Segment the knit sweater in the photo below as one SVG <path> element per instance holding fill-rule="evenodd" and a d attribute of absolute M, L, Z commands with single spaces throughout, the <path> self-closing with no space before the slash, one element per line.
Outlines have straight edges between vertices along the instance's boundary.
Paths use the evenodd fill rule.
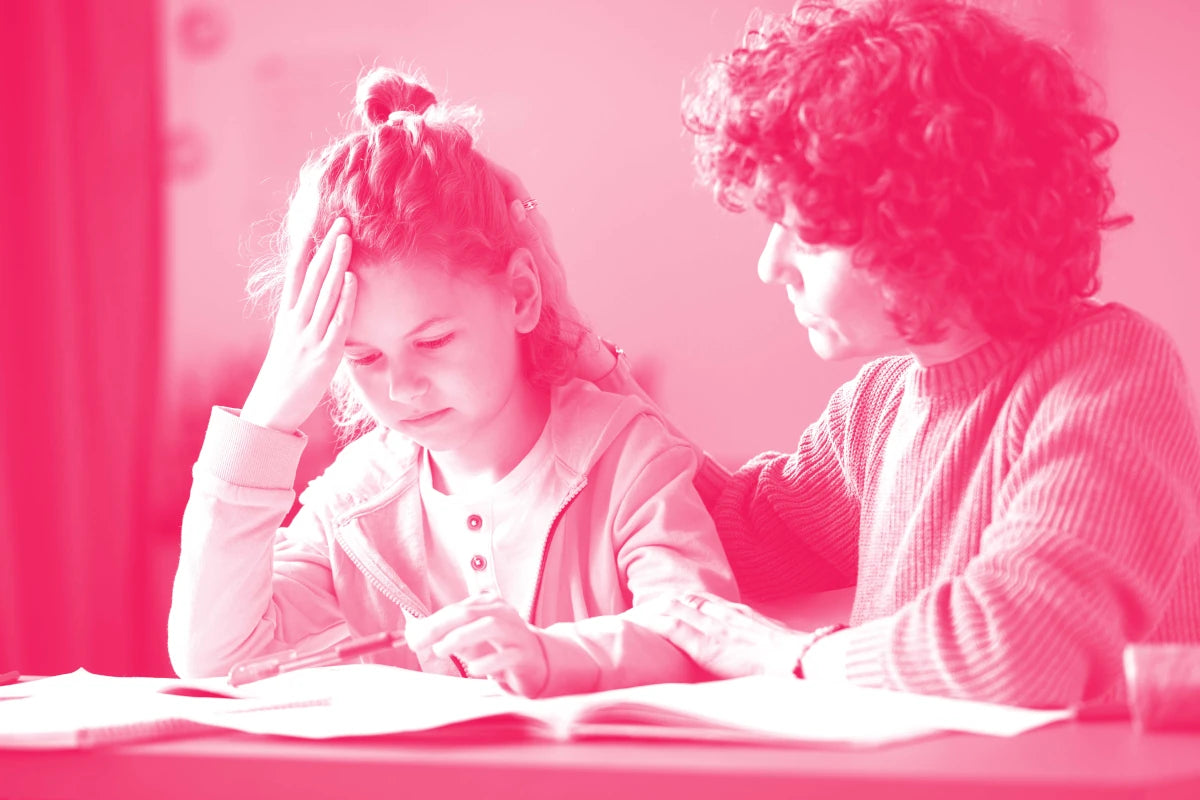
<path fill-rule="evenodd" d="M 855 585 L 845 668 L 846 679 L 860 685 L 1033 706 L 1059 706 L 1121 695 L 1121 652 L 1126 643 L 1147 640 L 1200 642 L 1200 441 L 1193 398 L 1177 352 L 1164 332 L 1128 308 L 1114 305 L 1083 307 L 1071 323 L 1043 342 L 1022 344 L 994 341 L 952 362 L 922 368 L 910 356 L 876 359 L 835 392 L 820 418 L 805 430 L 795 453 L 758 455 L 728 480 L 712 511 L 746 601 Z"/>

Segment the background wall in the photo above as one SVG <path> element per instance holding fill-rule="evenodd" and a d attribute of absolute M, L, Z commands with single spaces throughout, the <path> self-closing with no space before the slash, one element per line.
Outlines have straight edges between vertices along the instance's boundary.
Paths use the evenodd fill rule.
<path fill-rule="evenodd" d="M 241 402 L 266 343 L 267 325 L 248 314 L 240 296 L 246 270 L 306 155 L 339 131 L 352 106 L 354 80 L 365 65 L 419 66 L 443 99 L 476 102 L 484 112 L 483 148 L 522 174 L 555 229 L 575 297 L 602 333 L 624 345 L 677 422 L 730 464 L 765 448 L 790 448 L 836 384 L 852 375 L 858 363 L 823 364 L 813 356 L 779 291 L 759 285 L 753 269 L 767 229 L 762 219 L 724 213 L 692 179 L 689 142 L 678 121 L 683 82 L 709 55 L 735 45 L 751 0 L 542 0 L 407 2 L 368 0 L 280 5 L 262 0 L 194 3 L 165 0 L 166 97 L 173 178 L 169 192 L 169 300 L 166 388 L 171 407 Z M 1164 324 L 1180 343 L 1193 375 L 1200 374 L 1200 318 L 1190 311 L 1199 283 L 1191 266 L 1191 189 L 1200 177 L 1200 160 L 1190 139 L 1200 114 L 1190 75 L 1200 66 L 1190 38 L 1200 19 L 1199 7 L 1185 0 L 1150 0 L 1138 4 L 1085 0 L 1007 0 L 995 3 L 1069 48 L 1108 89 L 1109 109 L 1123 131 L 1114 159 L 1120 206 L 1136 215 L 1137 224 L 1110 237 L 1103 296 L 1128 302 Z"/>

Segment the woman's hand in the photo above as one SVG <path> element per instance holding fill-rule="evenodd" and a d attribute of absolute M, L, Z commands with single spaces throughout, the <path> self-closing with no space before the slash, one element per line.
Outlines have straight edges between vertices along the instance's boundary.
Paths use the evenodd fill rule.
<path fill-rule="evenodd" d="M 790 629 L 742 604 L 733 603 L 710 594 L 689 594 L 659 603 L 644 604 L 635 611 L 637 623 L 662 635 L 687 654 L 702 667 L 722 678 L 729 678 L 757 674 L 791 675 L 808 634 Z"/>
<path fill-rule="evenodd" d="M 305 269 L 302 248 L 287 266 L 281 300 L 267 354 L 241 413 L 242 419 L 258 425 L 286 432 L 294 432 L 316 408 L 333 377 L 343 353 L 347 332 L 353 313 L 357 282 L 354 275 L 347 272 L 351 251 L 348 221 L 341 218 L 335 221 Z"/>
<path fill-rule="evenodd" d="M 408 646 L 421 658 L 431 654 L 444 658 L 453 655 L 464 661 L 470 674 L 495 679 L 505 690 L 527 696 L 538 696 L 549 680 L 549 664 L 537 630 L 524 621 L 512 605 L 492 593 L 481 593 L 441 609 L 427 618 L 409 621 L 405 630 Z"/>
<path fill-rule="evenodd" d="M 523 246 L 529 249 L 544 285 L 562 287 L 565 292 L 565 274 L 562 263 L 554 246 L 552 232 L 548 223 L 536 205 L 527 209 L 523 202 L 531 199 L 531 195 L 517 174 L 490 160 L 490 165 L 500 182 L 509 205 L 510 219 Z M 611 372 L 616 364 L 615 357 L 592 330 L 588 329 L 584 333 L 577 350 L 576 376 L 594 382 Z"/>
<path fill-rule="evenodd" d="M 562 264 L 553 243 L 552 233 L 548 223 L 535 205 L 532 209 L 525 209 L 524 202 L 533 198 L 517 174 L 489 159 L 488 163 L 499 180 L 509 205 L 510 217 L 519 238 L 524 246 L 530 249 L 539 268 L 545 266 L 551 268 L 559 274 L 563 274 Z"/>

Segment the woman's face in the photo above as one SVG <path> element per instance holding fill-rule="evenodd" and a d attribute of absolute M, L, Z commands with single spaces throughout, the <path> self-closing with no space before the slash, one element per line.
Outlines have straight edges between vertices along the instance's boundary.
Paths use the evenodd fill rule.
<path fill-rule="evenodd" d="M 826 360 L 887 355 L 906 351 L 907 345 L 886 313 L 884 298 L 878 285 L 852 263 L 851 248 L 831 245 L 811 245 L 803 241 L 786 219 L 773 226 L 758 263 L 758 274 L 763 283 L 784 285 L 798 322 L 808 329 L 810 343 L 818 356 Z"/>

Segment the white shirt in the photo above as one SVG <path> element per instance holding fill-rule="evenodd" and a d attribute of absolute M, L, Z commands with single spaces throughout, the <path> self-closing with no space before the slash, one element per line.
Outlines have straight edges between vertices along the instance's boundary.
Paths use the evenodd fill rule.
<path fill-rule="evenodd" d="M 523 501 L 532 482 L 548 477 L 550 443 L 545 429 L 531 449 L 511 472 L 483 491 L 447 495 L 433 487 L 433 466 L 427 451 L 422 451 L 419 460 L 419 490 L 425 517 L 425 541 L 432 611 L 486 590 L 499 595 L 524 613 L 532 600 L 533 586 L 519 585 L 513 565 L 539 560 L 543 531 L 526 530 L 522 523 L 526 506 Z"/>

